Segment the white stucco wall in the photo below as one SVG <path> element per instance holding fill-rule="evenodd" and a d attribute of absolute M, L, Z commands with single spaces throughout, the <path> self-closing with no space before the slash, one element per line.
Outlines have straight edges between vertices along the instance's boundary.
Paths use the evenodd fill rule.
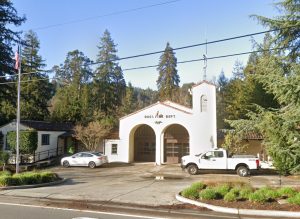
<path fill-rule="evenodd" d="M 156 153 L 155 160 L 158 165 L 163 164 L 164 150 L 163 138 L 165 130 L 172 124 L 179 124 L 186 128 L 189 134 L 189 140 L 190 154 L 197 154 L 211 149 L 217 147 L 216 120 L 216 91 L 214 85 L 204 82 L 192 88 L 193 102 L 193 107 L 192 109 L 167 101 L 163 103 L 159 102 L 120 119 L 119 133 L 120 141 L 119 139 L 118 155 L 111 158 L 115 161 L 128 162 L 133 162 L 134 152 L 134 143 L 133 139 L 135 130 L 140 126 L 144 124 L 148 125 L 154 130 L 156 138 Z M 207 110 L 202 113 L 200 108 L 201 104 L 200 100 L 202 95 L 205 95 L 207 99 Z M 110 149 L 109 142 L 107 142 L 108 146 L 106 148 Z"/>
<path fill-rule="evenodd" d="M 119 162 L 121 161 L 119 157 L 120 157 L 120 155 L 125 153 L 124 148 L 125 147 L 121 147 L 120 142 L 120 140 L 115 139 L 107 139 L 109 140 L 105 140 L 105 148 L 104 153 L 107 157 L 108 158 L 108 162 Z M 117 154 L 112 154 L 112 146 L 113 144 L 117 144 Z"/>
<path fill-rule="evenodd" d="M 35 152 L 36 156 L 40 156 L 35 159 L 40 160 L 45 159 L 52 156 L 56 156 L 58 143 L 58 136 L 66 132 L 62 131 L 38 131 L 38 146 Z M 45 134 L 49 134 L 49 145 L 42 145 L 42 135 Z"/>

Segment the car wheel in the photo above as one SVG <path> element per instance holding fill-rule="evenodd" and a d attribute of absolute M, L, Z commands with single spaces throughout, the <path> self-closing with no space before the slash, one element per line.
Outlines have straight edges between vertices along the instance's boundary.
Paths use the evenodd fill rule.
<path fill-rule="evenodd" d="M 196 175 L 198 171 L 198 167 L 194 164 L 192 164 L 188 166 L 187 169 L 188 173 L 191 175 Z"/>
<path fill-rule="evenodd" d="M 67 167 L 66 168 L 70 166 L 69 162 L 67 161 L 63 161 L 63 167 Z"/>
<path fill-rule="evenodd" d="M 88 163 L 88 166 L 91 168 L 95 168 L 96 166 L 95 162 L 92 161 Z"/>
<path fill-rule="evenodd" d="M 243 166 L 241 166 L 237 168 L 237 174 L 242 177 L 245 177 L 249 175 L 249 171 L 247 167 Z"/>

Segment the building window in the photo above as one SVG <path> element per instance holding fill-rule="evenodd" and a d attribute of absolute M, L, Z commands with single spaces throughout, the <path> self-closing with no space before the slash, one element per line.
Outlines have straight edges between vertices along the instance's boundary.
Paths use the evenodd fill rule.
<path fill-rule="evenodd" d="M 7 134 L 5 137 L 5 150 L 10 150 L 10 145 L 8 143 L 7 138 Z"/>
<path fill-rule="evenodd" d="M 4 144 L 4 134 L 3 136 L 2 132 L 0 132 L 0 148 L 2 151 Z"/>
<path fill-rule="evenodd" d="M 111 153 L 112 154 L 117 154 L 117 148 L 118 150 L 117 146 L 119 145 L 115 144 L 112 144 Z"/>
<path fill-rule="evenodd" d="M 50 145 L 50 134 L 43 134 L 41 135 L 42 141 L 42 145 Z"/>
<path fill-rule="evenodd" d="M 200 101 L 201 107 L 200 108 L 201 112 L 206 112 L 207 110 L 207 99 L 206 95 L 202 95 Z"/>

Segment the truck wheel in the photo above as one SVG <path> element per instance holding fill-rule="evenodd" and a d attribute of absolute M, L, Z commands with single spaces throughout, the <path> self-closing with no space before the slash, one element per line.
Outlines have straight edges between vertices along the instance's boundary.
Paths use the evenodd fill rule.
<path fill-rule="evenodd" d="M 237 168 L 237 174 L 242 177 L 247 177 L 245 176 L 249 175 L 249 171 L 247 167 L 243 166 L 241 166 Z"/>
<path fill-rule="evenodd" d="M 198 171 L 198 167 L 194 164 L 192 164 L 188 166 L 187 169 L 188 173 L 191 175 L 196 175 Z"/>

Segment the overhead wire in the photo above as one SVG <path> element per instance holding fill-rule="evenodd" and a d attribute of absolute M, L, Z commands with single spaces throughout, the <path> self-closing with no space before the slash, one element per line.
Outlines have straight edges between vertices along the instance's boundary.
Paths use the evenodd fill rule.
<path fill-rule="evenodd" d="M 223 42 L 237 39 L 242 38 L 258 35 L 271 32 L 278 31 L 284 29 L 291 28 L 299 26 L 299 23 L 298 25 L 294 25 L 282 28 L 275 29 L 264 31 L 257 32 L 248 34 L 231 37 L 212 41 L 209 41 L 201 43 L 174 48 L 172 49 L 173 51 L 191 48 L 205 45 Z M 87 66 L 105 63 L 105 62 L 116 61 L 120 61 L 130 59 L 147 56 L 152 55 L 159 54 L 164 52 L 164 50 L 159 50 L 161 51 L 158 51 L 146 53 L 135 55 L 119 58 L 108 60 L 107 61 L 93 62 L 88 64 L 80 65 L 83 66 Z M 54 70 L 50 69 L 49 70 L 33 71 L 35 72 L 22 73 L 22 75 L 27 74 L 36 74 L 42 72 L 54 72 L 52 71 Z M 0 78 L 4 78 L 8 77 L 8 76 L 0 76 Z M 130 70 L 135 70 L 136 68 L 130 68 Z M 17 75 L 9 75 L 9 76 L 10 77 L 15 76 Z M 137 67 L 137 70 L 138 69 L 142 69 L 141 67 Z M 154 65 L 151 67 L 155 67 L 158 65 Z M 145 68 L 149 67 L 151 66 L 145 66 Z M 203 60 L 204 59 L 200 60 L 203 61 Z"/>
<path fill-rule="evenodd" d="M 129 9 L 112 12 L 106 14 L 95 16 L 85 18 L 81 19 L 74 20 L 66 22 L 49 25 L 35 28 L 32 29 L 36 31 L 38 30 L 42 30 L 57 27 L 66 25 L 71 24 L 83 22 L 87 21 L 101 18 L 106 17 L 123 14 L 127 13 L 141 10 L 154 7 L 170 4 L 181 1 L 183 0 L 170 0 L 172 1 L 167 1 L 159 3 L 148 5 L 143 6 Z"/>
<path fill-rule="evenodd" d="M 186 46 L 174 48 L 172 49 L 173 51 L 185 49 L 202 46 L 205 45 L 213 44 L 227 41 L 232 40 L 248 37 L 258 35 L 276 31 L 289 28 L 292 28 L 300 25 L 298 24 L 299 25 L 295 25 L 282 28 L 268 30 L 266 31 L 262 31 L 248 34 L 231 37 L 217 40 L 200 43 Z M 164 52 L 164 50 L 160 50 L 160 51 L 151 52 L 137 55 L 130 56 L 104 61 L 90 63 L 89 65 L 101 64 L 110 61 L 118 61 L 135 58 L 147 56 L 152 55 L 159 54 Z"/>
<path fill-rule="evenodd" d="M 196 62 L 202 61 L 206 59 L 206 60 L 210 60 L 222 58 L 228 58 L 228 57 L 244 55 L 256 53 L 267 52 L 271 51 L 285 49 L 290 48 L 292 47 L 282 47 L 280 48 L 274 48 L 262 50 L 250 51 L 246 52 L 229 54 L 225 55 L 209 57 L 196 59 L 181 61 L 177 62 L 177 64 L 183 64 L 187 63 Z M 149 66 L 144 66 L 129 68 L 123 69 L 123 71 L 127 71 L 143 69 L 150 68 L 158 67 L 160 65 L 147 65 Z M 22 83 L 27 82 L 34 81 L 47 80 L 51 80 L 56 79 L 61 80 L 61 78 L 53 77 L 52 78 L 36 79 L 21 81 Z M 18 83 L 16 82 L 2 82 L 4 83 L 0 83 L 0 85 L 3 84 L 9 84 Z"/>

